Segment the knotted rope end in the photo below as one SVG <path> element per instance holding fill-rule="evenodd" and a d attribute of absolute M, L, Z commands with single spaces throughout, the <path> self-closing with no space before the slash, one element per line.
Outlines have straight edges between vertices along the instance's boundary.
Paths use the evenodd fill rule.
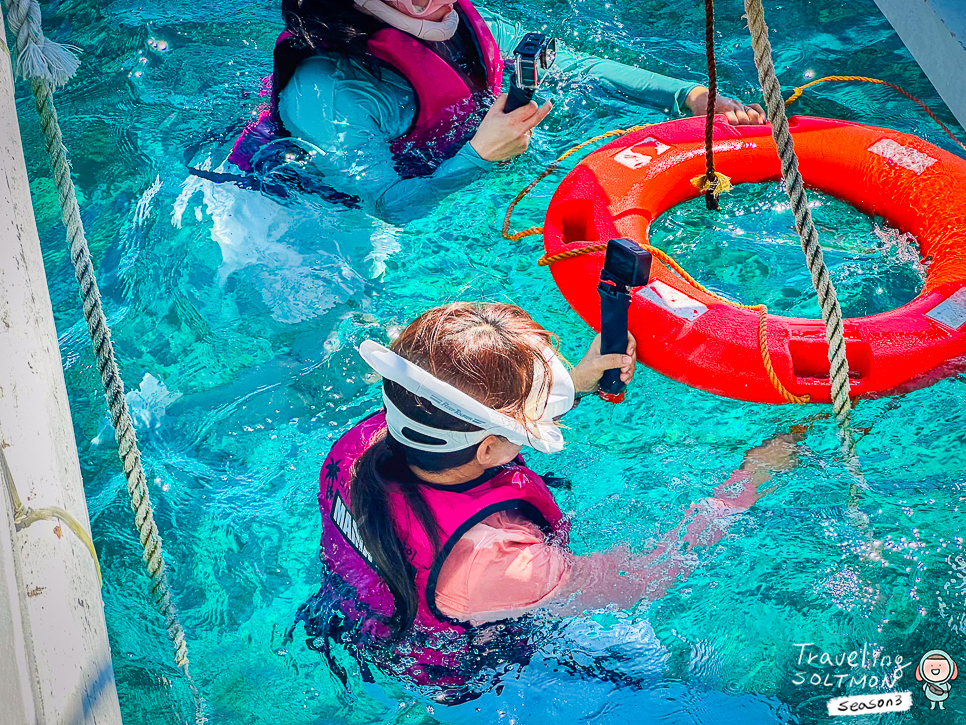
<path fill-rule="evenodd" d="M 715 172 L 715 182 L 710 181 L 707 174 L 703 174 L 692 179 L 691 182 L 701 193 L 711 193 L 716 199 L 723 193 L 729 192 L 733 189 L 733 185 L 729 177 L 719 172 Z"/>
<path fill-rule="evenodd" d="M 66 46 L 52 41 L 44 37 L 41 41 L 28 43 L 21 53 L 17 60 L 17 70 L 19 75 L 26 80 L 33 81 L 49 82 L 55 88 L 65 84 L 74 76 L 81 63 L 74 53 L 80 50 L 74 46 Z"/>

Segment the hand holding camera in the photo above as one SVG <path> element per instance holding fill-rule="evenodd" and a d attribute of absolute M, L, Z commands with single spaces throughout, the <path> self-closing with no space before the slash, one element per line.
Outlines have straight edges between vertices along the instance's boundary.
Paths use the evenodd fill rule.
<path fill-rule="evenodd" d="M 513 72 L 509 92 L 501 95 L 492 105 L 470 142 L 471 147 L 485 160 L 497 162 L 511 159 L 527 151 L 533 128 L 543 121 L 552 108 L 552 104 L 549 100 L 539 107 L 531 102 L 534 92 L 555 60 L 555 40 L 538 33 L 528 33 L 514 51 Z"/>
<path fill-rule="evenodd" d="M 651 254 L 628 239 L 613 239 L 608 242 L 605 257 L 605 263 L 600 275 L 598 290 L 601 300 L 601 352 L 605 355 L 625 353 L 630 341 L 628 327 L 628 310 L 631 302 L 630 291 L 632 287 L 640 287 L 648 283 L 651 264 Z M 600 397 L 607 402 L 618 403 L 623 401 L 626 382 L 620 366 L 604 371 L 600 381 Z"/>
<path fill-rule="evenodd" d="M 556 40 L 539 33 L 527 33 L 514 50 L 513 70 L 508 97 L 505 106 L 505 112 L 510 113 L 517 109 L 530 103 L 535 92 L 554 63 L 556 56 Z"/>

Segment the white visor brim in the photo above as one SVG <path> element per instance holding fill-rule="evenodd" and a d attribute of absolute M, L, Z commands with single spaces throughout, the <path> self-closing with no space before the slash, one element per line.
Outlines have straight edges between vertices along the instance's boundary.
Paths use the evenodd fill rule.
<path fill-rule="evenodd" d="M 558 452 L 563 446 L 563 435 L 551 418 L 545 416 L 526 427 L 506 415 L 487 406 L 378 343 L 367 340 L 360 345 L 359 351 L 366 363 L 382 376 L 397 383 L 416 396 L 426 399 L 439 409 L 482 430 L 469 433 L 443 430 L 422 425 L 406 416 L 384 396 L 387 406 L 387 424 L 394 436 L 399 432 L 404 438 L 399 441 L 411 446 L 414 441 L 403 434 L 402 427 L 410 427 L 413 431 L 444 441 L 445 446 L 429 444 L 412 445 L 416 449 L 437 451 L 458 450 L 476 444 L 490 434 L 504 437 L 515 444 L 529 446 L 546 453 Z M 570 383 L 570 375 L 559 365 L 566 378 L 566 383 Z M 571 391 L 570 400 L 572 406 L 573 395 Z"/>

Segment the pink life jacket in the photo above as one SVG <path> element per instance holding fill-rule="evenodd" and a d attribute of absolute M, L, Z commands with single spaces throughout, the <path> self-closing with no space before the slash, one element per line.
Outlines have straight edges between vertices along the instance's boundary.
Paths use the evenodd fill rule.
<path fill-rule="evenodd" d="M 443 563 L 461 537 L 473 526 L 497 511 L 516 510 L 538 524 L 552 540 L 566 546 L 569 527 L 542 478 L 516 460 L 489 476 L 457 486 L 437 487 L 421 481 L 415 484 L 438 526 L 441 551 L 434 552 L 430 539 L 412 509 L 400 484 L 390 491 L 388 502 L 396 534 L 404 544 L 414 576 L 420 602 L 413 626 L 400 642 L 393 642 L 396 657 L 379 662 L 383 669 L 420 684 L 462 685 L 487 661 L 481 653 L 495 651 L 491 635 L 485 648 L 475 646 L 489 626 L 477 627 L 445 617 L 435 606 L 436 581 Z M 322 516 L 321 557 L 328 573 L 345 585 L 334 608 L 345 621 L 340 629 L 354 633 L 350 639 L 357 647 L 364 648 L 388 641 L 392 635 L 387 623 L 394 612 L 393 596 L 371 560 L 354 521 L 350 501 L 350 488 L 355 464 L 368 447 L 383 436 L 386 425 L 382 411 L 361 421 L 338 441 L 326 459 L 320 475 L 319 503 Z"/>
<path fill-rule="evenodd" d="M 412 86 L 416 95 L 417 110 L 412 126 L 404 135 L 392 140 L 390 146 L 400 174 L 404 179 L 431 174 L 441 162 L 453 156 L 472 134 L 492 101 L 502 90 L 503 63 L 499 49 L 491 31 L 469 0 L 457 0 L 456 7 L 461 19 L 459 32 L 464 32 L 468 53 L 476 53 L 486 79 L 469 79 L 421 40 L 393 27 L 386 27 L 373 34 L 368 41 L 369 54 L 403 76 Z M 278 38 L 274 52 L 274 69 L 271 78 L 271 101 L 241 133 L 229 157 L 230 161 L 246 172 L 252 172 L 252 158 L 258 150 L 275 139 L 290 135 L 283 127 L 278 111 L 279 94 L 291 79 L 298 65 L 319 52 L 286 30 Z"/>

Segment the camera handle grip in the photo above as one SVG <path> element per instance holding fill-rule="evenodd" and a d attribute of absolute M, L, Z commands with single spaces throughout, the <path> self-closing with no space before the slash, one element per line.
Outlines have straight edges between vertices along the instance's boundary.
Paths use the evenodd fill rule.
<path fill-rule="evenodd" d="M 631 302 L 629 290 L 622 285 L 611 284 L 602 280 L 598 286 L 601 302 L 601 354 L 625 354 L 628 346 L 628 310 Z M 614 368 L 604 372 L 599 383 L 600 397 L 604 400 L 615 404 L 623 401 L 626 384 L 620 380 L 620 368 Z"/>
<path fill-rule="evenodd" d="M 519 87 L 514 78 L 510 83 L 508 91 L 508 97 L 505 103 L 504 112 L 509 113 L 519 108 L 528 104 L 533 98 L 533 91 L 524 89 Z"/>

